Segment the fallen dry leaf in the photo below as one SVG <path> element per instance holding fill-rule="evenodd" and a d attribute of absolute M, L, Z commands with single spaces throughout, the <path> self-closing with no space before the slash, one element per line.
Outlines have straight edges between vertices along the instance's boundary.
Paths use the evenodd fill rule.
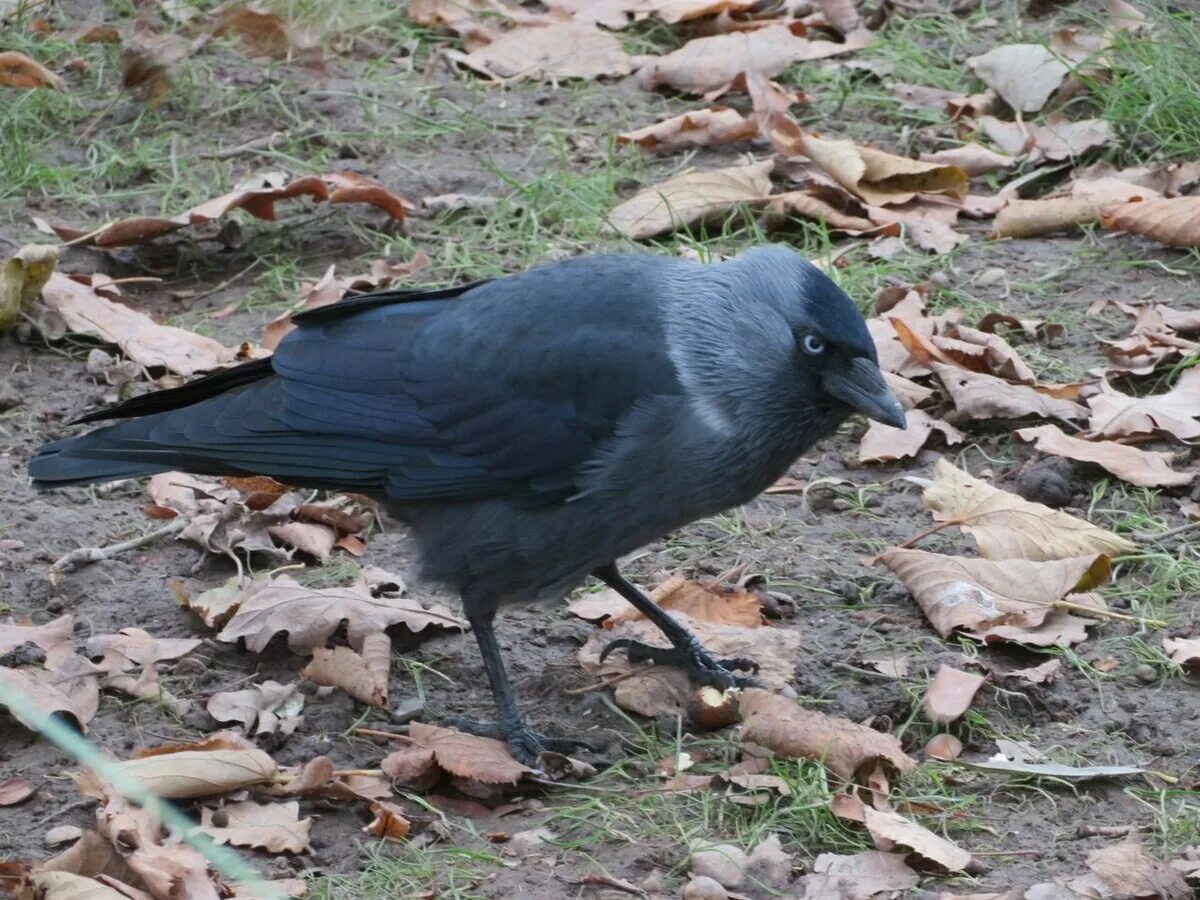
<path fill-rule="evenodd" d="M 1195 668 L 1200 667 L 1200 638 L 1189 639 L 1164 637 L 1162 642 L 1164 650 L 1172 661 L 1186 668 Z"/>
<path fill-rule="evenodd" d="M 1117 139 L 1111 124 L 1101 119 L 1069 121 L 1057 113 L 1047 116 L 1044 124 L 1005 121 L 988 115 L 982 116 L 978 123 L 989 140 L 1007 154 L 1023 157 L 1028 165 L 1045 161 L 1055 162 L 1078 156 L 1094 148 L 1113 145 Z"/>
<path fill-rule="evenodd" d="M 949 872 L 964 871 L 972 862 L 971 854 L 950 841 L 930 831 L 923 826 L 889 810 L 877 810 L 867 805 L 864 809 L 866 827 L 878 845 L 883 841 L 889 847 L 896 845 L 906 847 L 922 859 L 932 863 Z"/>
<path fill-rule="evenodd" d="M 922 708 L 928 720 L 940 724 L 949 724 L 961 717 L 969 707 L 976 693 L 986 680 L 984 676 L 962 671 L 946 664 L 941 664 L 925 695 Z"/>
<path fill-rule="evenodd" d="M 1170 246 L 1185 248 L 1200 247 L 1200 197 L 1189 196 L 1170 198 L 1154 198 L 1117 205 L 1103 211 L 1100 216 L 1101 225 L 1107 229 L 1142 235 Z"/>
<path fill-rule="evenodd" d="M 1017 112 L 1038 112 L 1058 88 L 1070 70 L 1051 49 L 1039 44 L 1012 44 L 999 46 L 983 54 L 968 58 L 966 63 L 977 76 Z"/>
<path fill-rule="evenodd" d="M 212 32 L 215 37 L 231 34 L 236 35 L 242 48 L 251 56 L 288 57 L 317 48 L 317 36 L 311 33 L 311 29 L 304 29 L 282 19 L 275 13 L 251 3 L 223 5 Z"/>
<path fill-rule="evenodd" d="M 1074 170 L 1071 174 L 1073 184 L 1083 184 L 1099 182 L 1123 181 L 1137 187 L 1149 189 L 1152 195 L 1171 197 L 1179 195 L 1183 190 L 1200 181 L 1200 161 L 1188 162 L 1160 162 L 1119 169 L 1110 162 L 1101 161 L 1084 168 Z"/>
<path fill-rule="evenodd" d="M 1122 203 L 1154 196 L 1148 189 L 1135 186 L 1122 181 L 1099 181 L 1077 182 L 1071 195 L 1031 200 L 1012 199 L 996 216 L 991 234 L 996 237 L 1024 238 L 1065 230 L 1100 221 L 1105 210 Z"/>
<path fill-rule="evenodd" d="M 385 774 L 400 786 L 412 790 L 426 790 L 436 782 L 439 772 L 433 750 L 413 746 L 406 746 L 392 752 L 381 761 L 380 767 Z"/>
<path fill-rule="evenodd" d="M 1087 865 L 1105 890 L 1103 894 L 1094 894 L 1089 890 L 1089 895 L 1141 898 L 1158 898 L 1162 900 L 1186 900 L 1194 895 L 1181 874 L 1169 865 L 1156 859 L 1140 844 L 1127 841 L 1087 852 Z"/>
<path fill-rule="evenodd" d="M 361 654 L 347 647 L 314 648 L 312 661 L 299 673 L 305 678 L 319 685 L 339 687 L 361 702 L 383 708 L 387 708 L 391 642 L 385 632 L 370 632 L 363 637 Z"/>
<path fill-rule="evenodd" d="M 453 775 L 486 784 L 514 784 L 531 770 L 513 758 L 502 741 L 462 733 L 458 731 L 417 722 L 410 724 L 410 736 L 416 745 L 433 753 L 438 766 Z"/>
<path fill-rule="evenodd" d="M 856 900 L 881 896 L 892 896 L 894 892 L 905 892 L 917 885 L 921 876 L 905 863 L 903 854 L 875 851 L 866 851 L 852 855 L 820 854 L 812 864 L 812 872 L 796 880 L 794 896 L 801 900 Z"/>
<path fill-rule="evenodd" d="M 1043 561 L 1008 559 L 998 561 L 941 555 L 919 550 L 890 548 L 877 558 L 902 580 L 939 634 L 946 638 L 959 628 L 983 639 L 996 638 L 1040 645 L 1043 633 L 1036 634 L 1034 641 L 1025 640 L 1026 632 L 1034 632 L 1049 620 L 1064 635 L 1074 632 L 1071 622 L 1053 604 L 1078 591 L 1086 591 L 1106 581 L 1111 571 L 1108 557 L 1101 555 Z M 1052 613 L 1065 619 L 1051 619 Z"/>
<path fill-rule="evenodd" d="M 931 153 L 924 153 L 919 157 L 922 161 L 942 165 L 955 166 L 961 169 L 969 176 L 974 177 L 1014 166 L 1021 161 L 1017 156 L 998 153 L 975 142 L 969 142 L 960 146 Z"/>
<path fill-rule="evenodd" d="M 468 53 L 454 50 L 444 51 L 450 59 L 488 78 L 496 80 L 534 79 L 569 79 L 627 75 L 633 71 L 633 61 L 625 52 L 619 40 L 611 34 L 593 26 L 572 22 L 559 24 L 514 28 Z"/>
<path fill-rule="evenodd" d="M 411 823 L 405 816 L 402 810 L 396 805 L 381 801 L 372 802 L 370 809 L 374 818 L 368 825 L 363 827 L 363 831 L 374 836 L 395 840 L 403 840 L 408 836 L 411 830 Z"/>
<path fill-rule="evenodd" d="M 1061 667 L 1061 662 L 1057 659 L 1051 659 L 1044 663 L 1031 667 L 1007 671 L 999 674 L 1003 678 L 1013 678 L 1031 684 L 1051 683 Z"/>
<path fill-rule="evenodd" d="M 943 733 L 935 736 L 926 744 L 923 753 L 926 759 L 934 759 L 945 761 L 956 759 L 961 755 L 963 748 L 961 741 L 953 735 Z"/>
<path fill-rule="evenodd" d="M 45 666 L 53 670 L 69 657 L 74 655 L 73 644 L 74 620 L 72 615 L 65 614 L 41 626 L 19 622 L 0 623 L 0 658 L 27 643 L 33 644 L 41 649 L 45 654 Z"/>
<path fill-rule="evenodd" d="M 1118 391 L 1105 381 L 1100 384 L 1101 391 L 1086 400 L 1092 412 L 1089 423 L 1089 436 L 1095 438 L 1145 437 L 1157 435 L 1170 435 L 1181 441 L 1192 441 L 1200 435 L 1200 368 L 1185 369 L 1174 387 L 1165 393 L 1138 397 L 1129 396 Z"/>
<path fill-rule="evenodd" d="M 362 649 L 365 636 L 402 623 L 412 632 L 419 632 L 432 625 L 448 628 L 465 628 L 465 622 L 441 603 L 431 603 L 427 608 L 414 598 L 387 595 L 375 589 L 381 584 L 400 580 L 379 570 L 365 570 L 363 580 L 346 587 L 308 588 L 287 575 L 255 579 L 247 589 L 237 610 L 217 636 L 219 640 L 231 642 L 244 638 L 248 649 L 260 653 L 277 633 L 287 632 L 289 646 L 294 652 L 307 653 L 323 645 L 343 621 L 347 622 L 347 636 L 351 647 Z"/>
<path fill-rule="evenodd" d="M 160 661 L 175 660 L 191 652 L 204 642 L 200 639 L 156 638 L 140 628 L 131 627 L 114 634 L 96 635 L 88 639 L 85 650 L 89 657 L 102 657 L 97 665 L 100 670 L 109 673 L 122 672 L 135 668 L 152 665 Z"/>
<path fill-rule="evenodd" d="M 1015 494 L 994 487 L 972 476 L 943 459 L 934 464 L 933 481 L 925 490 L 923 501 L 938 523 L 954 523 L 975 538 L 981 556 L 988 560 L 1022 559 L 1039 561 L 1074 558 L 1099 553 L 1115 556 L 1132 551 L 1137 546 L 1125 538 L 1070 515 L 1024 499 Z"/>
<path fill-rule="evenodd" d="M 232 749 L 184 750 L 165 752 L 115 763 L 121 774 L 143 789 L 165 799 L 186 799 L 219 795 L 250 786 L 270 782 L 275 775 L 276 765 L 273 759 L 260 749 Z M 105 792 L 96 776 L 86 774 L 80 777 L 80 789 L 89 796 L 100 796 Z"/>
<path fill-rule="evenodd" d="M 5 264 L 0 274 L 0 332 L 17 323 L 23 314 L 29 311 L 56 267 L 59 256 L 58 247 L 50 245 L 24 245 Z"/>
<path fill-rule="evenodd" d="M 967 241 L 969 236 L 955 230 L 959 213 L 967 211 L 965 207 L 932 195 L 924 195 L 911 201 L 887 206 L 869 206 L 868 217 L 878 226 L 889 229 L 902 226 L 905 236 L 920 248 L 937 253 L 948 253 L 956 246 Z"/>
<path fill-rule="evenodd" d="M 663 609 L 684 613 L 691 618 L 719 625 L 730 625 L 748 628 L 756 628 L 762 625 L 761 605 L 756 595 L 743 590 L 726 588 L 714 582 L 690 581 L 680 574 L 675 574 L 649 592 L 650 599 Z M 620 602 L 607 627 L 611 627 L 629 621 L 644 620 L 645 616 L 614 591 Z M 572 606 L 572 612 L 579 614 Z"/>
<path fill-rule="evenodd" d="M 299 690 L 299 683 L 283 684 L 268 680 L 243 690 L 215 693 L 207 700 L 206 709 L 216 722 L 225 723 L 236 722 L 242 726 L 248 734 L 291 734 L 300 723 L 300 713 L 304 706 L 305 697 Z"/>
<path fill-rule="evenodd" d="M 1082 462 L 1094 463 L 1124 481 L 1142 487 L 1186 486 L 1194 481 L 1197 473 L 1172 469 L 1173 454 L 1144 450 L 1111 441 L 1089 441 L 1067 435 L 1053 424 L 1018 430 L 1015 435 L 1022 440 L 1035 442 L 1035 448 L 1042 452 Z"/>
<path fill-rule="evenodd" d="M 0 52 L 0 86 L 21 89 L 30 89 L 46 87 L 62 91 L 66 89 L 62 78 L 23 53 L 15 51 Z"/>
<path fill-rule="evenodd" d="M 724 216 L 740 204 L 762 204 L 772 190 L 769 176 L 774 164 L 770 160 L 746 166 L 688 172 L 641 191 L 611 210 L 608 222 L 622 234 L 633 240 L 641 240 L 715 217 Z"/>
<path fill-rule="evenodd" d="M 672 151 L 700 146 L 710 146 L 752 139 L 758 132 L 757 124 L 753 120 L 745 118 L 737 111 L 727 107 L 715 106 L 678 115 L 652 125 L 617 135 L 617 144 L 633 143 L 645 150 Z"/>
<path fill-rule="evenodd" d="M 1012 382 L 989 374 L 976 372 L 934 361 L 931 367 L 945 388 L 957 412 L 970 419 L 1015 419 L 1032 415 L 1044 418 L 1071 420 L 1086 418 L 1088 414 L 1087 408 L 1071 400 L 1046 394 L 1029 385 Z"/>
<path fill-rule="evenodd" d="M 768 215 L 781 216 L 792 215 L 824 223 L 829 230 L 845 232 L 852 235 L 859 235 L 871 233 L 899 233 L 899 228 L 892 228 L 886 225 L 878 225 L 870 219 L 846 213 L 822 199 L 804 191 L 792 191 L 770 196 L 767 208 Z"/>
<path fill-rule="evenodd" d="M 32 796 L 36 789 L 28 780 L 20 778 L 12 778 L 0 782 L 0 806 L 12 806 L 20 803 Z"/>
<path fill-rule="evenodd" d="M 29 667 L 13 668 L 0 666 L 0 683 L 8 692 L 17 694 L 38 713 L 47 716 L 66 716 L 78 730 L 85 731 L 98 706 L 98 682 L 90 663 L 83 658 L 73 656 L 64 661 L 58 671 Z M 32 731 L 37 731 L 39 719 L 27 714 L 24 709 L 11 706 L 1 699 L 0 706 L 6 707 L 15 719 Z"/>
<path fill-rule="evenodd" d="M 148 103 L 151 108 L 157 107 L 170 89 L 170 68 L 190 53 L 190 43 L 174 32 L 161 33 L 154 30 L 144 17 L 139 16 L 134 19 L 131 30 L 125 39 L 121 57 L 122 86 Z"/>
<path fill-rule="evenodd" d="M 248 800 L 224 804 L 216 810 L 205 806 L 201 810 L 201 824 L 195 829 L 211 837 L 216 843 L 264 849 L 272 853 L 302 853 L 309 849 L 309 835 L 313 822 L 311 818 L 300 819 L 298 802 L 263 803 Z"/>
<path fill-rule="evenodd" d="M 966 438 L 958 429 L 943 420 L 935 418 L 922 410 L 911 409 L 906 412 L 907 428 L 901 429 L 872 421 L 860 441 L 858 457 L 860 462 L 889 462 L 916 456 L 924 447 L 934 432 L 939 433 L 947 445 L 957 445 Z"/>
<path fill-rule="evenodd" d="M 129 895 L 98 880 L 64 871 L 37 871 L 29 874 L 28 881 L 34 892 L 31 896 L 48 900 L 129 900 Z"/>
<path fill-rule="evenodd" d="M 819 760 L 837 778 L 849 781 L 881 761 L 895 772 L 906 773 L 916 765 L 904 752 L 896 738 L 850 721 L 831 717 L 817 711 L 800 707 L 794 701 L 762 689 L 753 688 L 743 691 L 739 704 L 742 721 L 741 740 L 761 745 L 786 758 Z"/>
<path fill-rule="evenodd" d="M 940 194 L 961 198 L 967 194 L 968 182 L 966 173 L 956 166 L 918 161 L 898 156 L 870 147 L 857 145 L 851 140 L 829 140 L 804 133 L 798 148 L 846 189 L 869 204 L 877 206 L 908 203 L 919 193 Z"/>

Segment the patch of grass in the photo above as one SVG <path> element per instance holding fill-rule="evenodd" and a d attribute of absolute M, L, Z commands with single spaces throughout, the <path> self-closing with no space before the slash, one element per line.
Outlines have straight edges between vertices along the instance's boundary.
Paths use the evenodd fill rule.
<path fill-rule="evenodd" d="M 500 862 L 495 853 L 450 847 L 425 847 L 408 844 L 399 845 L 374 843 L 360 847 L 362 869 L 354 874 L 330 876 L 309 881 L 310 895 L 315 900 L 369 900 L 381 898 L 435 896 L 452 900 L 471 900 L 485 896 L 475 888 L 487 879 Z"/>

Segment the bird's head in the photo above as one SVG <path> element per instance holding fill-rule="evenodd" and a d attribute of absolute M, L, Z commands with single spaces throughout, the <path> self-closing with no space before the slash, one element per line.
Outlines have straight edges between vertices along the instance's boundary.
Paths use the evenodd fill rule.
<path fill-rule="evenodd" d="M 776 245 L 752 249 L 725 263 L 705 268 L 707 291 L 694 293 L 677 307 L 672 344 L 689 348 L 682 354 L 673 353 L 687 389 L 703 391 L 710 419 L 734 421 L 754 412 L 770 411 L 775 419 L 789 414 L 829 426 L 856 412 L 893 427 L 905 428 L 905 412 L 885 382 L 875 348 L 862 316 L 848 296 L 822 272 L 790 248 Z"/>

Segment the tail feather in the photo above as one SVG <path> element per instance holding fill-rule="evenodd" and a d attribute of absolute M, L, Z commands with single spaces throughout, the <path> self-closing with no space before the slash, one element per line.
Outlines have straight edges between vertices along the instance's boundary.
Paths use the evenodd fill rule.
<path fill-rule="evenodd" d="M 171 470 L 175 466 L 128 459 L 112 454 L 113 448 L 104 440 L 104 433 L 108 428 L 87 435 L 55 441 L 41 446 L 27 467 L 35 488 L 40 489 L 132 478 Z"/>

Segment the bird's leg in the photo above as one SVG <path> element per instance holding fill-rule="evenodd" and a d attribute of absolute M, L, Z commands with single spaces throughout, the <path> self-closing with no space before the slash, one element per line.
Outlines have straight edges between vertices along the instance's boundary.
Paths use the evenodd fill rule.
<path fill-rule="evenodd" d="M 477 641 L 492 691 L 499 718 L 496 722 L 481 722 L 458 717 L 443 719 L 443 724 L 474 735 L 504 740 L 515 759 L 536 769 L 539 755 L 544 749 L 565 754 L 580 749 L 594 749 L 588 742 L 577 739 L 549 737 L 530 731 L 519 710 L 511 683 L 507 675 L 493 627 L 493 612 L 486 615 L 468 616 Z"/>
<path fill-rule="evenodd" d="M 672 644 L 670 648 L 657 647 L 627 638 L 615 640 L 606 645 L 600 656 L 601 662 L 614 650 L 624 648 L 630 662 L 650 661 L 656 664 L 673 666 L 683 669 L 692 681 L 698 684 L 723 689 L 755 683 L 753 679 L 736 675 L 731 670 L 757 671 L 758 665 L 751 660 L 741 658 L 717 659 L 705 649 L 696 636 L 655 603 L 622 575 L 614 563 L 597 568 L 592 574 L 615 590 L 659 628 Z"/>

